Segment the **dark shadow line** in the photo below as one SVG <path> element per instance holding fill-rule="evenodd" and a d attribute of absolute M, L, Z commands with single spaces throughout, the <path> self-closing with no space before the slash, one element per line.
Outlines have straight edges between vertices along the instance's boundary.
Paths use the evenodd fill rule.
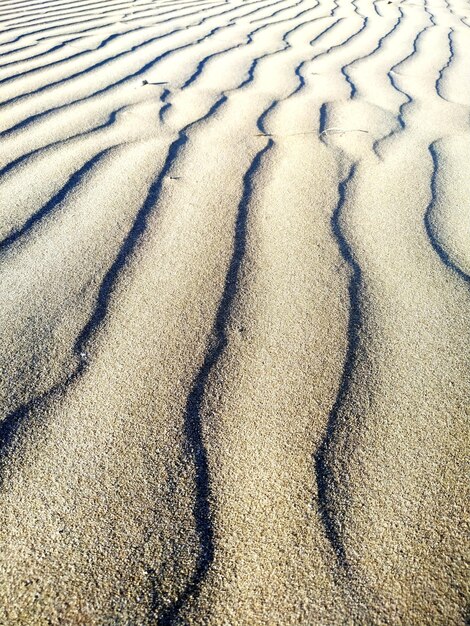
<path fill-rule="evenodd" d="M 252 43 L 253 41 L 253 34 L 271 24 L 268 24 L 255 29 L 246 35 L 246 40 L 224 49 L 212 53 L 201 59 L 192 75 L 185 81 L 181 87 L 181 91 L 190 86 L 192 83 L 196 81 L 203 71 L 206 64 L 215 57 L 220 56 L 226 53 Z M 167 110 L 172 106 L 171 103 L 167 103 L 160 111 L 160 121 L 162 121 Z M 227 27 L 235 25 L 235 18 L 231 18 Z M 260 7 L 254 11 L 261 10 Z M 281 2 L 284 0 L 279 0 L 277 1 Z"/>
<path fill-rule="evenodd" d="M 265 147 L 257 153 L 243 179 L 243 190 L 235 222 L 233 251 L 225 280 L 223 293 L 216 313 L 213 331 L 213 342 L 195 379 L 186 404 L 185 419 L 186 453 L 194 465 L 195 471 L 196 502 L 194 509 L 194 515 L 200 546 L 200 552 L 197 558 L 195 571 L 191 579 L 176 601 L 160 613 L 157 623 L 161 626 L 173 624 L 184 606 L 192 596 L 197 596 L 201 585 L 207 574 L 214 558 L 213 526 L 210 504 L 210 478 L 207 453 L 204 443 L 201 408 L 205 390 L 210 374 L 227 346 L 228 341 L 226 329 L 237 288 L 240 268 L 245 254 L 246 246 L 249 205 L 253 188 L 253 180 L 260 166 L 263 157 L 272 146 L 274 141 L 270 138 Z"/>
<path fill-rule="evenodd" d="M 392 137 L 405 130 L 406 125 L 404 116 L 406 108 L 414 101 L 411 96 L 398 86 L 393 76 L 395 69 L 413 57 L 417 52 L 418 39 L 432 26 L 427 26 L 420 30 L 415 37 L 412 44 L 412 51 L 402 59 L 396 63 L 388 70 L 387 75 L 391 84 L 394 89 L 405 97 L 405 101 L 400 105 L 397 116 L 397 120 L 399 125 L 399 129 L 393 129 L 385 136 L 375 141 L 372 146 L 372 150 L 377 157 L 382 158 L 380 154 L 380 146 Z"/>
<path fill-rule="evenodd" d="M 39 41 L 38 35 L 45 33 L 49 33 L 51 35 L 50 31 L 60 31 L 51 36 L 56 36 L 60 37 L 62 33 L 60 29 L 88 24 L 91 22 L 97 22 L 101 18 L 89 18 L 84 20 L 79 20 L 68 22 L 58 25 L 41 28 L 20 34 L 14 39 L 1 43 L 0 46 L 10 45 L 16 43 L 22 39 L 29 37 L 35 37 L 35 39 Z M 67 34 L 79 35 L 80 36 L 87 32 L 108 27 L 112 25 L 114 21 L 109 22 L 104 24 L 100 24 L 79 30 Z M 17 27 L 11 30 L 21 31 L 22 27 Z"/>
<path fill-rule="evenodd" d="M 438 76 L 435 82 L 435 88 L 436 92 L 441 99 L 448 101 L 442 94 L 440 86 L 445 72 L 450 66 L 454 58 L 453 35 L 454 31 L 451 27 L 448 34 L 449 57 L 445 65 L 440 69 Z"/>
<path fill-rule="evenodd" d="M 197 15 L 201 11 L 192 11 L 194 12 L 175 16 L 155 23 L 150 25 L 139 26 L 123 32 L 113 33 L 104 38 L 96 48 L 81 51 L 71 55 L 44 65 L 21 72 L 0 80 L 0 84 L 20 78 L 35 72 L 38 73 L 53 66 L 62 65 L 76 58 L 92 54 L 98 50 L 102 49 L 112 41 L 122 36 L 134 35 L 139 31 L 154 27 L 176 19 L 182 19 L 193 15 Z M 77 74 L 68 76 L 59 81 L 47 85 L 37 90 L 23 94 L 9 101 L 5 101 L 5 103 L 11 102 L 21 97 L 31 95 L 39 92 L 39 91 L 73 78 L 94 69 L 94 65 Z M 158 13 L 155 17 L 161 17 L 180 10 L 181 9 L 173 9 L 162 13 Z M 135 51 L 135 46 L 120 53 L 117 56 Z M 143 41 L 140 45 L 146 45 L 155 41 L 155 38 Z M 211 3 L 209 7 L 205 7 L 204 11 L 222 5 Z M 170 33 L 166 33 L 156 38 L 159 39 L 162 37 L 185 29 L 178 29 Z M 103 62 L 112 62 L 116 57 L 109 57 Z M 48 51 L 42 54 L 47 54 L 52 51 Z M 60 47 L 65 45 L 61 43 Z"/>
<path fill-rule="evenodd" d="M 236 19 L 243 19 L 260 11 L 264 9 L 270 8 L 281 3 L 285 1 L 286 0 L 275 0 L 275 1 L 265 5 L 258 7 L 253 10 L 243 14 Z M 260 4 L 259 0 L 258 2 L 251 2 L 250 5 L 255 5 Z"/>
<path fill-rule="evenodd" d="M 259 63 L 265 59 L 287 51 L 289 49 L 293 47 L 288 40 L 288 38 L 292 33 L 316 20 L 307 20 L 296 25 L 290 29 L 282 36 L 281 41 L 283 43 L 283 47 L 265 53 L 253 59 L 251 64 L 247 72 L 246 78 L 232 91 L 246 87 L 250 83 L 254 80 L 255 71 Z M 258 120 L 257 127 L 261 130 L 259 123 L 263 121 L 263 115 L 267 112 L 265 111 Z M 290 21 L 299 16 L 294 16 L 293 18 L 289 18 L 285 20 L 281 20 L 281 22 L 285 22 Z M 318 7 L 318 2 L 313 9 Z"/>
<path fill-rule="evenodd" d="M 438 199 L 437 182 L 438 169 L 439 169 L 438 155 L 434 143 L 431 143 L 428 149 L 432 159 L 433 165 L 433 171 L 431 177 L 431 199 L 424 214 L 424 222 L 426 233 L 433 248 L 439 257 L 443 264 L 452 270 L 462 279 L 467 283 L 470 283 L 470 276 L 459 267 L 451 258 L 439 241 L 434 231 L 431 218 L 433 209 Z"/>
<path fill-rule="evenodd" d="M 45 64 L 40 66 L 31 68 L 19 73 L 8 76 L 6 78 L 0 79 L 0 85 L 18 80 L 23 78 L 29 76 L 34 73 L 39 73 L 50 68 L 59 64 L 64 64 L 69 62 L 78 57 L 95 51 L 96 50 L 85 50 L 87 51 L 76 52 L 71 55 Z M 29 57 L 25 62 L 30 62 Z"/>
<path fill-rule="evenodd" d="M 27 6 L 28 10 L 33 12 L 40 12 L 45 15 L 55 11 L 65 10 L 67 6 L 73 6 L 71 0 L 64 2 L 57 2 L 52 5 L 45 5 L 49 8 L 44 9 L 44 3 L 39 1 L 33 2 L 24 2 L 10 3 L 7 10 L 2 12 L 3 16 L 11 13 L 15 14 L 19 11 L 25 11 L 24 6 Z M 106 0 L 96 0 L 96 2 L 91 1 L 83 3 L 83 6 L 93 6 L 101 4 L 105 4 Z M 73 11 L 76 8 L 71 8 L 67 10 Z M 122 4 L 123 0 L 121 0 Z"/>
<path fill-rule="evenodd" d="M 98 13 L 87 11 L 86 10 L 76 11 L 67 16 L 69 19 L 73 19 L 76 21 L 67 22 L 64 26 L 72 26 L 83 23 L 93 21 L 95 22 L 106 17 L 118 17 L 119 8 L 112 8 L 112 9 Z M 56 24 L 52 26 L 46 26 L 52 22 L 57 22 L 58 18 L 57 16 L 51 16 L 41 23 L 38 19 L 28 22 L 19 24 L 10 29 L 13 30 L 20 30 L 29 25 L 34 28 L 38 26 L 43 26 L 45 27 L 35 31 L 30 31 L 21 35 L 13 42 L 6 42 L 0 45 L 8 45 L 9 43 L 13 43 L 26 36 L 35 35 L 48 31 L 57 29 L 62 27 L 63 25 Z M 143 16 L 145 20 L 154 17 L 162 17 L 183 9 L 178 4 L 177 8 L 170 8 L 168 11 L 160 10 L 166 7 L 160 7 L 159 11 L 148 16 Z M 176 16 L 168 19 L 155 22 L 157 26 L 173 19 L 178 19 L 199 13 L 201 12 L 201 10 L 194 12 Z M 111 21 L 112 22 L 97 25 L 97 26 L 81 31 L 77 31 L 77 34 L 81 34 L 88 31 L 106 28 L 117 20 Z M 132 18 L 125 21 L 126 15 L 117 21 L 125 24 L 140 18 Z M 214 6 L 221 6 L 223 3 L 217 5 L 212 2 L 209 7 L 204 7 L 202 11 L 205 11 Z M 81 13 L 85 13 L 86 16 L 88 16 L 86 20 L 74 19 L 79 18 Z M 145 25 L 126 32 L 132 32 L 146 27 Z M 141 12 L 155 10 L 152 6 L 152 8 L 143 9 Z M 35 38 L 40 41 L 46 38 Z M 61 36 L 59 32 L 57 36 Z M 203 3 L 208 5 L 208 2 Z M 183 10 L 187 8 L 184 6 Z M 45 16 L 45 14 L 40 15 Z"/>
<path fill-rule="evenodd" d="M 340 384 L 334 404 L 329 415 L 325 435 L 314 457 L 317 486 L 319 515 L 327 538 L 336 556 L 338 565 L 344 570 L 348 570 L 348 562 L 340 531 L 335 518 L 335 514 L 330 505 L 330 493 L 334 484 L 335 480 L 328 461 L 328 450 L 336 430 L 339 413 L 348 393 L 352 374 L 355 366 L 359 339 L 360 317 L 359 294 L 361 282 L 361 270 L 354 258 L 348 242 L 342 232 L 340 224 L 342 210 L 344 206 L 348 186 L 355 173 L 355 167 L 353 164 L 347 176 L 339 185 L 339 199 L 331 218 L 331 228 L 342 256 L 351 269 L 348 290 L 350 304 L 347 334 L 348 342 Z"/>
<path fill-rule="evenodd" d="M 172 104 L 168 102 L 167 103 L 167 99 L 171 94 L 171 90 L 167 88 L 165 88 L 162 93 L 160 97 L 160 101 L 162 105 L 159 111 L 159 120 L 162 124 L 164 121 L 165 115 L 167 111 L 171 108 Z"/>
<path fill-rule="evenodd" d="M 23 63 L 27 63 L 36 59 L 42 56 L 55 52 L 60 49 L 66 46 L 68 42 L 62 42 L 43 52 L 14 61 L 3 63 L 0 64 L 0 70 L 4 71 L 4 69 L 13 65 Z M 22 48 L 17 49 L 9 53 L 2 55 L 6 58 L 12 54 L 26 50 L 29 48 L 33 48 L 38 44 L 31 44 L 30 46 L 26 46 Z"/>
<path fill-rule="evenodd" d="M 319 113 L 319 135 L 321 138 L 326 128 L 328 114 L 327 103 L 322 103 Z"/>
<path fill-rule="evenodd" d="M 347 73 L 346 68 L 350 68 L 360 62 L 371 57 L 372 56 L 381 49 L 384 41 L 395 32 L 400 25 L 404 16 L 403 12 L 401 8 L 399 8 L 399 15 L 396 22 L 394 24 L 391 29 L 378 39 L 377 43 L 374 49 L 366 54 L 355 59 L 351 62 L 344 66 L 341 71 L 346 78 L 351 87 L 351 98 L 356 97 L 357 93 L 357 89 Z"/>
<path fill-rule="evenodd" d="M 164 52 L 148 62 L 134 72 L 88 95 L 71 102 L 66 103 L 38 113 L 34 114 L 11 127 L 5 130 L 0 132 L 0 137 L 7 136 L 23 128 L 48 115 L 65 109 L 73 105 L 77 105 L 90 100 L 95 97 L 103 94 L 141 75 L 152 68 L 162 60 L 168 56 L 178 51 L 198 45 L 208 38 L 212 36 L 218 31 L 233 25 L 231 23 L 220 26 L 217 26 L 200 38 Z M 191 28 L 199 27 L 209 19 L 223 15 L 235 11 L 238 7 L 233 8 L 215 15 L 207 16 L 195 24 L 190 25 Z M 183 30 L 187 30 L 188 27 L 175 30 L 160 36 L 156 37 L 157 40 L 168 36 Z M 89 72 L 92 68 L 87 68 L 86 72 L 80 72 L 85 73 Z M 5 105 L 4 101 L 0 106 Z M 113 56 L 113 61 L 117 58 Z M 129 54 L 128 50 L 125 54 Z"/>
<path fill-rule="evenodd" d="M 14 104 L 24 99 L 28 98 L 59 86 L 62 86 L 70 81 L 76 80 L 89 73 L 95 71 L 124 57 L 132 54 L 144 47 L 149 46 L 159 40 L 170 36 L 184 29 L 176 29 L 156 36 L 134 45 L 127 49 L 105 58 L 92 65 L 88 66 L 77 72 L 53 82 L 48 83 L 31 91 L 21 94 L 9 99 L 0 102 L 0 107 Z M 92 56 L 95 50 L 88 50 L 79 53 L 75 56 Z M 53 65 L 59 65 L 64 61 L 60 60 L 53 63 Z M 133 77 L 138 74 L 132 74 Z"/>
<path fill-rule="evenodd" d="M 110 298 L 117 277 L 124 268 L 128 259 L 136 247 L 147 226 L 149 216 L 160 195 L 164 180 L 182 148 L 188 139 L 184 129 L 179 132 L 178 138 L 171 144 L 164 164 L 157 178 L 151 185 L 145 201 L 137 214 L 136 218 L 120 249 L 118 254 L 103 280 L 98 293 L 96 305 L 93 314 L 78 337 L 75 346 L 75 351 L 80 353 L 85 345 L 103 320 L 107 311 Z"/>
<path fill-rule="evenodd" d="M 112 148 L 107 148 L 97 154 L 91 159 L 86 162 L 81 168 L 74 172 L 62 188 L 42 207 L 27 219 L 21 227 L 11 233 L 0 242 L 0 255 L 8 247 L 17 242 L 22 236 L 26 234 L 41 220 L 53 211 L 66 197 L 71 191 L 81 183 L 83 179 L 102 158 L 111 151 Z"/>
<path fill-rule="evenodd" d="M 65 65 L 74 59 L 92 54 L 108 45 L 112 41 L 124 35 L 133 34 L 146 27 L 142 27 L 129 30 L 124 32 L 114 33 L 105 37 L 96 48 L 87 49 L 72 54 L 43 65 L 25 70 L 25 71 L 10 75 L 3 79 L 0 79 L 0 84 L 8 83 L 10 81 L 21 79 L 34 73 L 39 73 L 54 66 Z M 66 41 L 45 52 L 39 54 L 13 63 L 27 63 L 41 56 L 47 55 L 64 47 L 70 43 L 70 41 Z M 36 92 L 28 92 L 17 97 L 21 97 L 28 94 Z M 64 77 L 63 81 L 69 77 Z M 6 66 L 1 66 L 2 69 Z"/>
<path fill-rule="evenodd" d="M 136 215 L 133 223 L 114 261 L 104 277 L 99 289 L 94 310 L 74 343 L 73 352 L 79 360 L 75 369 L 48 390 L 12 411 L 0 424 L 0 465 L 5 456 L 14 443 L 17 434 L 28 413 L 50 400 L 58 392 L 64 393 L 68 386 L 80 377 L 86 371 L 87 363 L 85 347 L 103 320 L 108 309 L 111 294 L 119 274 L 136 248 L 141 237 L 147 226 L 148 219 L 160 195 L 165 178 L 173 165 L 180 151 L 188 139 L 186 132 L 192 127 L 210 117 L 228 99 L 224 94 L 204 116 L 184 127 L 170 146 L 163 167 L 155 180 L 150 187 L 146 199 Z"/>
<path fill-rule="evenodd" d="M 426 0 L 424 0 L 423 6 L 424 10 L 429 16 L 432 26 L 437 26 L 437 24 L 435 20 L 435 17 L 428 7 L 428 1 Z"/>
<path fill-rule="evenodd" d="M 282 8 L 277 10 L 270 15 L 266 17 L 260 17 L 250 21 L 250 23 L 255 23 L 259 21 L 264 21 L 262 20 L 272 18 L 274 17 L 281 13 L 289 10 L 298 6 L 304 2 L 306 0 L 298 0 L 298 1 L 291 5 Z M 318 6 L 318 2 L 317 5 L 315 6 Z"/>
<path fill-rule="evenodd" d="M 28 25 L 32 25 L 42 19 L 48 21 L 39 22 L 40 25 L 52 21 L 56 21 L 61 18 L 62 14 L 68 17 L 79 17 L 83 14 L 87 15 L 91 13 L 95 15 L 97 11 L 101 14 L 113 13 L 126 8 L 127 4 L 124 0 L 120 0 L 120 2 L 106 3 L 105 1 L 84 3 L 80 4 L 80 9 L 73 5 L 67 8 L 67 4 L 63 5 L 59 3 L 51 8 L 41 10 L 41 4 L 28 6 L 28 15 L 21 15 L 17 17 L 11 17 L 0 21 L 9 21 L 17 19 L 24 19 L 28 21 L 22 22 L 18 26 Z M 100 3 L 105 7 L 99 7 Z M 109 5 L 113 8 L 108 9 Z"/>
<path fill-rule="evenodd" d="M 298 80 L 298 84 L 297 86 L 289 96 L 290 97 L 302 91 L 306 84 L 305 78 L 304 77 L 302 73 L 302 69 L 306 62 L 307 61 L 303 60 L 295 67 L 294 73 Z"/>
<path fill-rule="evenodd" d="M 298 85 L 285 97 L 278 100 L 273 100 L 269 106 L 262 112 L 257 121 L 257 127 L 261 135 L 266 136 L 272 136 L 271 133 L 268 133 L 265 127 L 265 121 L 276 108 L 279 104 L 287 101 L 291 98 L 296 95 L 304 89 L 306 85 L 305 79 L 302 73 L 302 69 L 307 61 L 303 60 L 294 68 L 294 74 L 298 80 Z M 325 19 L 325 15 L 315 19 Z M 326 29 L 329 30 L 331 26 Z M 290 44 L 286 41 L 289 46 Z M 322 107 L 323 110 L 324 105 Z"/>
<path fill-rule="evenodd" d="M 107 10 L 100 9 L 98 2 L 89 4 L 85 3 L 81 4 L 79 8 L 75 7 L 65 8 L 59 6 L 41 11 L 40 6 L 34 8 L 28 9 L 28 14 L 15 17 L 5 18 L 0 22 L 10 21 L 14 21 L 16 26 L 35 26 L 39 24 L 44 24 L 56 21 L 63 16 L 72 17 L 80 17 L 84 15 L 94 15 L 98 13 L 102 14 L 116 12 L 127 6 L 125 1 L 121 0 L 121 2 L 108 4 L 102 3 Z M 108 9 L 108 5 L 115 8 Z"/>
<path fill-rule="evenodd" d="M 87 21 L 91 19 L 101 19 L 107 17 L 119 19 L 119 8 L 94 12 L 87 10 L 72 12 L 56 13 L 55 15 L 37 14 L 34 16 L 23 16 L 24 21 L 21 21 L 22 18 L 17 19 L 14 24 L 9 24 L 6 28 L 13 30 L 20 30 L 25 28 L 50 27 L 52 24 L 55 29 L 61 26 L 57 23 L 64 19 L 86 18 L 82 21 Z"/>
<path fill-rule="evenodd" d="M 0 137 L 7 136 L 15 132 L 28 126 L 38 120 L 46 116 L 60 111 L 70 106 L 80 104 L 119 86 L 151 69 L 159 62 L 168 56 L 181 50 L 197 45 L 213 35 L 219 30 L 233 25 L 233 21 L 238 18 L 235 16 L 229 20 L 229 23 L 222 26 L 215 27 L 209 33 L 196 40 L 175 48 L 166 51 L 147 63 L 135 72 L 124 77 L 113 83 L 77 100 L 34 114 L 19 122 L 13 126 L 3 131 L 0 131 Z M 206 16 L 198 22 L 190 25 L 189 27 L 193 28 L 199 27 L 209 19 L 230 13 L 242 7 L 237 6 L 217 14 Z M 188 27 L 172 31 L 156 38 L 157 39 L 171 35 L 182 30 L 186 30 Z M 0 104 L 1 106 L 11 102 L 10 100 Z M 282 20 L 279 22 L 288 21 L 296 18 L 294 17 L 287 20 Z M 91 68 L 88 68 L 85 72 L 80 74 L 89 72 Z M 253 2 L 249 4 L 257 4 L 257 2 Z M 217 8 L 222 5 L 216 5 Z"/>
<path fill-rule="evenodd" d="M 179 132 L 177 139 L 171 144 L 164 164 L 158 176 L 149 189 L 146 199 L 136 215 L 133 223 L 114 261 L 106 273 L 101 283 L 96 300 L 95 307 L 89 319 L 76 339 L 73 349 L 79 360 L 77 367 L 64 379 L 44 393 L 19 407 L 7 416 L 0 425 L 0 461 L 12 444 L 19 429 L 26 416 L 31 410 L 47 401 L 58 391 L 62 391 L 81 375 L 87 367 L 87 362 L 82 356 L 85 352 L 85 346 L 96 331 L 99 325 L 103 320 L 107 311 L 112 291 L 119 274 L 126 264 L 128 259 L 135 249 L 147 225 L 149 216 L 161 192 L 164 180 L 175 160 L 179 152 L 188 139 L 185 131 L 193 124 L 190 124 Z M 207 115 L 211 114 L 212 110 Z"/>
<path fill-rule="evenodd" d="M 222 50 L 217 51 L 208 55 L 199 61 L 195 70 L 191 76 L 182 84 L 181 89 L 182 91 L 188 87 L 197 80 L 202 73 L 206 64 L 211 60 L 216 57 L 249 44 L 253 42 L 252 35 L 256 30 L 246 35 L 246 40 Z M 235 25 L 235 22 L 231 22 L 230 26 L 231 25 Z"/>
<path fill-rule="evenodd" d="M 3 167 L 0 171 L 0 179 L 15 168 L 31 158 L 39 155 L 53 148 L 69 145 L 78 139 L 90 136 L 94 133 L 104 129 L 113 125 L 116 121 L 118 114 L 123 111 L 126 107 L 122 107 L 110 113 L 108 120 L 102 124 L 90 129 L 72 136 L 33 150 L 15 159 Z"/>
<path fill-rule="evenodd" d="M 267 107 L 259 117 L 257 121 L 257 127 L 261 134 L 267 136 L 271 135 L 266 131 L 264 124 L 265 120 L 269 115 L 276 107 L 279 103 L 279 100 L 273 100 L 271 104 Z"/>
<path fill-rule="evenodd" d="M 349 98 L 352 99 L 355 97 L 357 90 L 354 83 L 349 75 L 346 70 L 350 64 L 346 64 L 341 67 L 340 72 L 344 77 L 346 81 L 350 88 L 350 94 Z M 368 23 L 368 17 L 363 18 L 363 25 L 355 35 L 356 36 L 366 28 Z M 347 42 L 344 42 L 342 45 Z"/>
<path fill-rule="evenodd" d="M 339 44 L 334 44 L 326 50 L 315 55 L 310 59 L 311 62 L 316 61 L 321 58 L 328 55 L 333 51 L 345 46 L 362 32 L 366 27 L 367 23 L 364 18 L 362 21 L 362 26 L 356 31 L 350 35 Z M 342 18 L 340 17 L 332 24 L 313 39 L 310 43 L 312 46 L 327 33 L 346 18 Z M 336 10 L 335 8 L 333 12 Z"/>

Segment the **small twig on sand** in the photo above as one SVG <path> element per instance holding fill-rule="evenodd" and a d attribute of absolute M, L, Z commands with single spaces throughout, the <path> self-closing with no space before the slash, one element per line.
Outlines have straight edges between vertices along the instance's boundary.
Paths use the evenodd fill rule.
<path fill-rule="evenodd" d="M 320 137 L 327 134 L 332 133 L 338 133 L 340 134 L 352 132 L 369 133 L 369 131 L 364 129 L 346 129 L 338 127 L 331 127 L 323 130 L 319 135 Z"/>
<path fill-rule="evenodd" d="M 282 134 L 264 133 L 258 133 L 254 136 L 261 137 L 288 137 L 305 135 L 316 134 L 316 131 L 303 131 L 305 132 L 291 133 Z"/>
<path fill-rule="evenodd" d="M 345 129 L 337 127 L 332 127 L 323 130 L 319 135 L 320 137 L 325 134 L 332 133 L 337 133 L 341 134 L 345 133 L 354 132 L 369 133 L 369 131 L 364 129 Z M 317 131 L 307 131 L 303 132 L 283 134 L 263 133 L 258 133 L 254 136 L 259 137 L 286 137 L 306 135 L 313 134 L 317 134 Z"/>

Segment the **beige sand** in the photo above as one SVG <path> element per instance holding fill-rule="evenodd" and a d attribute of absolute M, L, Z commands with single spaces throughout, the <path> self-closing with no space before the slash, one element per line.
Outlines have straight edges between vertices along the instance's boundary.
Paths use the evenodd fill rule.
<path fill-rule="evenodd" d="M 464 0 L 0 0 L 0 330 L 0 625 L 96 625 L 193 624 L 197 625 L 466 624 L 470 595 L 469 556 L 470 122 L 470 4 Z"/>

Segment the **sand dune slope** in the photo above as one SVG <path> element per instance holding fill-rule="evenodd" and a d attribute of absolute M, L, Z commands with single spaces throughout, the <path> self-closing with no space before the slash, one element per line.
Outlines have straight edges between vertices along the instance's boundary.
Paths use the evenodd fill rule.
<path fill-rule="evenodd" d="M 197 625 L 466 624 L 470 594 L 469 505 L 470 187 L 470 4 L 461 0 L 1 0 L 0 17 L 0 624 L 193 624 Z"/>

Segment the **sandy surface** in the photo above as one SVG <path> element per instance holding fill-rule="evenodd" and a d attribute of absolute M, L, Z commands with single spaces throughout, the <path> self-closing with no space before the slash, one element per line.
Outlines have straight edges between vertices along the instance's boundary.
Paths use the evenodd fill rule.
<path fill-rule="evenodd" d="M 203 625 L 466 624 L 470 595 L 469 545 L 470 147 L 470 3 L 465 0 L 0 0 L 0 625 Z"/>

